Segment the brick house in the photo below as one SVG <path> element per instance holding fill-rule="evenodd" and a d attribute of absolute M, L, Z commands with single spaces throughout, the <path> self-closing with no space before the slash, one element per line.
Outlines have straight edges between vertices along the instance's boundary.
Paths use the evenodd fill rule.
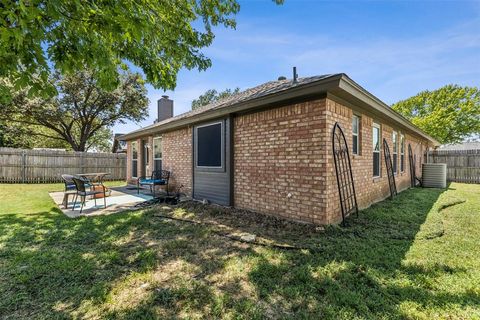
<path fill-rule="evenodd" d="M 197 199 L 206 199 L 214 203 L 242 208 L 295 220 L 318 224 L 328 224 L 341 222 L 341 216 L 332 149 L 332 128 L 337 121 L 345 133 L 349 146 L 358 204 L 362 209 L 389 196 L 389 188 L 381 141 L 386 138 L 393 158 L 397 188 L 400 192 L 410 186 L 410 173 L 406 146 L 410 144 L 414 154 L 417 176 L 420 172 L 425 150 L 438 145 L 436 141 L 360 86 L 343 73 L 288 80 L 272 81 L 247 90 L 234 96 L 183 114 L 173 117 L 173 101 L 164 96 L 158 101 L 159 119 L 154 124 L 122 136 L 127 142 L 127 181 L 135 184 L 136 177 L 150 174 L 155 167 L 171 171 L 171 184 L 184 186 L 182 191 Z M 379 148 L 372 148 L 378 143 Z"/>

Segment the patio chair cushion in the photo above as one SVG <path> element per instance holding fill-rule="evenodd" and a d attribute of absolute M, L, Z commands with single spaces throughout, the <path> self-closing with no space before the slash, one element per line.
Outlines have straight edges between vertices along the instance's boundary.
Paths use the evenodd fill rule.
<path fill-rule="evenodd" d="M 142 184 L 146 184 L 159 185 L 166 184 L 166 180 L 162 179 L 140 179 L 139 183 Z"/>
<path fill-rule="evenodd" d="M 74 191 L 76 190 L 76 186 L 74 184 L 70 185 L 71 184 L 67 185 L 66 186 L 66 191 Z M 91 184 L 90 183 L 85 183 L 85 187 L 89 187 L 87 188 L 91 187 Z"/>

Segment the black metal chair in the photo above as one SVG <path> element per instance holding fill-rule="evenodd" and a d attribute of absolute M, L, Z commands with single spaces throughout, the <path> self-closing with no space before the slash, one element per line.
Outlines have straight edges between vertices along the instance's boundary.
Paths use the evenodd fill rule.
<path fill-rule="evenodd" d="M 76 178 L 78 177 L 72 177 L 74 183 L 76 188 L 76 193 L 72 210 L 72 212 L 75 208 L 78 196 L 82 197 L 81 198 L 81 204 L 80 215 L 82 212 L 83 208 L 87 196 L 93 196 L 95 203 L 95 207 L 96 205 L 96 199 L 95 195 L 99 194 L 103 194 L 104 204 L 105 209 L 106 207 L 106 195 L 105 188 L 102 188 L 102 190 L 97 190 L 93 189 L 91 190 L 87 190 L 87 188 L 91 186 L 90 185 L 87 180 Z"/>
<path fill-rule="evenodd" d="M 140 187 L 144 185 L 148 185 L 150 187 L 150 191 L 153 193 L 153 197 L 155 197 L 155 186 L 160 185 L 165 185 L 166 187 L 167 196 L 169 195 L 168 184 L 169 183 L 170 171 L 164 170 L 154 170 L 150 178 L 143 177 L 139 177 L 137 180 L 137 193 L 138 195 L 140 191 Z"/>
<path fill-rule="evenodd" d="M 73 176 L 66 174 L 61 175 L 61 176 L 64 182 L 65 189 L 64 191 L 64 195 L 62 203 L 67 210 L 68 208 L 68 199 L 70 195 L 75 196 L 76 194 L 76 189 L 75 184 L 73 180 Z"/>

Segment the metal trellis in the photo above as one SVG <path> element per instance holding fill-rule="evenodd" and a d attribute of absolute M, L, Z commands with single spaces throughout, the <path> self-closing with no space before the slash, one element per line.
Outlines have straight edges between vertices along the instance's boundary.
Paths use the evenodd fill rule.
<path fill-rule="evenodd" d="M 389 185 L 391 197 L 392 198 L 397 195 L 397 191 L 396 186 L 395 177 L 393 169 L 392 161 L 390 153 L 390 150 L 387 142 L 386 139 L 383 139 L 383 143 L 384 155 L 386 166 L 387 174 Z"/>
<path fill-rule="evenodd" d="M 353 176 L 349 154 L 349 149 L 343 131 L 337 121 L 332 129 L 332 148 L 334 159 L 336 176 L 342 215 L 342 224 L 345 225 L 345 218 L 354 212 L 355 212 L 358 217 L 358 208 Z"/>
<path fill-rule="evenodd" d="M 416 168 L 415 170 L 416 159 L 413 158 L 413 154 L 411 146 L 411 144 L 408 144 L 408 153 L 409 159 L 410 173 L 411 187 L 415 187 L 417 184 L 417 180 L 421 185 L 421 180 L 416 177 Z"/>

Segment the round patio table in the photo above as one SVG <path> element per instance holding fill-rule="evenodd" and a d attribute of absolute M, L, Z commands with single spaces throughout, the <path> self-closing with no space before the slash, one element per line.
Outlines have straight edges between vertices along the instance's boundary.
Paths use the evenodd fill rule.
<path fill-rule="evenodd" d="M 78 174 L 76 175 L 85 178 L 90 184 L 94 189 L 96 185 L 97 186 L 101 186 L 103 188 L 104 192 L 106 192 L 106 188 L 103 184 L 103 182 L 104 178 L 108 175 L 110 175 L 110 173 L 101 172 L 97 173 L 86 173 Z"/>
<path fill-rule="evenodd" d="M 90 183 L 95 184 L 102 185 L 103 187 L 103 179 L 108 175 L 110 175 L 110 173 L 101 172 L 99 173 L 89 173 L 75 174 L 78 176 L 86 178 Z"/>

